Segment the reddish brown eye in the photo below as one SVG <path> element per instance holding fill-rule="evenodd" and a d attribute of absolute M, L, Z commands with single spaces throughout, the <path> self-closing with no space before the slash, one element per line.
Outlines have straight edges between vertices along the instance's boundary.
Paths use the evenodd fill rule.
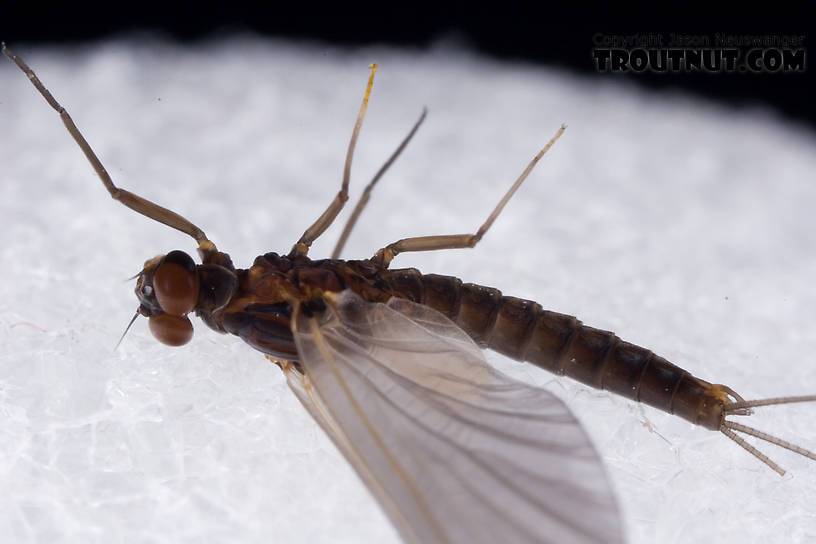
<path fill-rule="evenodd" d="M 153 277 L 153 286 L 157 300 L 162 309 L 168 314 L 179 316 L 186 314 L 194 309 L 199 295 L 199 279 L 196 273 L 177 263 L 165 261 L 158 266 Z"/>
<path fill-rule="evenodd" d="M 193 335 L 193 326 L 189 319 L 185 316 L 178 316 L 166 314 L 160 314 L 155 316 L 150 317 L 148 321 L 149 327 L 155 338 L 165 345 L 174 346 L 180 346 L 189 342 Z"/>

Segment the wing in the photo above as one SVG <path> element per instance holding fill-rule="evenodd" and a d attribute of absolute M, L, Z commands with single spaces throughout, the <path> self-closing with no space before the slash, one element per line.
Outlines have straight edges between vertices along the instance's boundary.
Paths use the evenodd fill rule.
<path fill-rule="evenodd" d="M 292 326 L 304 375 L 290 367 L 286 373 L 291 388 L 359 473 L 407 542 L 431 543 L 526 542 L 624 542 L 617 507 L 601 461 L 579 423 L 562 402 L 547 391 L 515 381 L 487 365 L 481 351 L 459 327 L 434 309 L 394 298 L 388 304 L 368 303 L 349 290 L 329 300 L 329 308 L 320 317 L 299 316 Z"/>

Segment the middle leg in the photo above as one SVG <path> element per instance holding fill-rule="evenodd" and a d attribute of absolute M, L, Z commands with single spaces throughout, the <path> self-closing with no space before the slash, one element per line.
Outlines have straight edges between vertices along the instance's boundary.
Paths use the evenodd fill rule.
<path fill-rule="evenodd" d="M 300 255 L 306 255 L 311 245 L 332 223 L 342 209 L 348 198 L 348 191 L 352 159 L 355 147 L 366 111 L 377 67 L 376 63 L 369 66 L 371 71 L 361 107 L 355 124 L 347 152 L 341 188 L 337 195 L 320 217 L 306 230 L 290 251 L 289 257 L 294 257 Z"/>

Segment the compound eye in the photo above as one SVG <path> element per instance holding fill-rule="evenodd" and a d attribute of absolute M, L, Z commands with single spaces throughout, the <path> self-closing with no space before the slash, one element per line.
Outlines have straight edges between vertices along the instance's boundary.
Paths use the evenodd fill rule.
<path fill-rule="evenodd" d="M 157 301 L 165 313 L 177 316 L 181 316 L 193 310 L 198 299 L 200 284 L 194 261 L 186 253 L 179 251 L 171 251 L 155 271 L 152 282 Z"/>
<path fill-rule="evenodd" d="M 193 335 L 193 326 L 189 319 L 185 316 L 178 316 L 167 314 L 159 314 L 148 319 L 149 329 L 157 340 L 166 345 L 171 346 L 180 346 L 185 344 L 190 341 Z"/>

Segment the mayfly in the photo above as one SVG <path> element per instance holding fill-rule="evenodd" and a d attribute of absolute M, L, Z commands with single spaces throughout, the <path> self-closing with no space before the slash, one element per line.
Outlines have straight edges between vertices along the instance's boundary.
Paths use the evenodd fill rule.
<path fill-rule="evenodd" d="M 735 433 L 745 433 L 816 460 L 815 453 L 729 419 L 750 414 L 753 407 L 816 400 L 816 395 L 746 401 L 728 386 L 703 381 L 644 348 L 622 341 L 612 333 L 588 327 L 573 317 L 545 310 L 537 303 L 503 295 L 496 289 L 461 282 L 457 278 L 388 267 L 398 253 L 475 247 L 537 163 L 564 131 L 564 125 L 534 157 L 476 233 L 408 238 L 389 244 L 365 260 L 340 260 L 340 252 L 374 185 L 411 139 L 425 117 L 424 111 L 405 139 L 365 189 L 330 259 L 310 260 L 309 247 L 331 225 L 347 201 L 351 163 L 377 67 L 373 65 L 348 148 L 341 189 L 322 215 L 307 229 L 288 254 L 267 253 L 256 258 L 250 269 L 237 269 L 200 228 L 178 214 L 116 186 L 72 119 L 24 62 L 2 44 L 3 53 L 23 71 L 61 119 L 113 198 L 135 211 L 191 236 L 197 242 L 201 265 L 181 250 L 147 260 L 136 281 L 137 316 L 147 317 L 150 330 L 160 342 L 177 347 L 192 339 L 191 311 L 217 332 L 235 334 L 280 366 L 295 394 L 357 471 L 407 542 L 622 542 L 624 538 L 617 506 L 604 467 L 582 427 L 562 401 L 547 391 L 512 380 L 487 365 L 480 348 L 486 348 L 675 414 L 697 425 L 723 433 L 781 475 L 785 471 Z"/>

